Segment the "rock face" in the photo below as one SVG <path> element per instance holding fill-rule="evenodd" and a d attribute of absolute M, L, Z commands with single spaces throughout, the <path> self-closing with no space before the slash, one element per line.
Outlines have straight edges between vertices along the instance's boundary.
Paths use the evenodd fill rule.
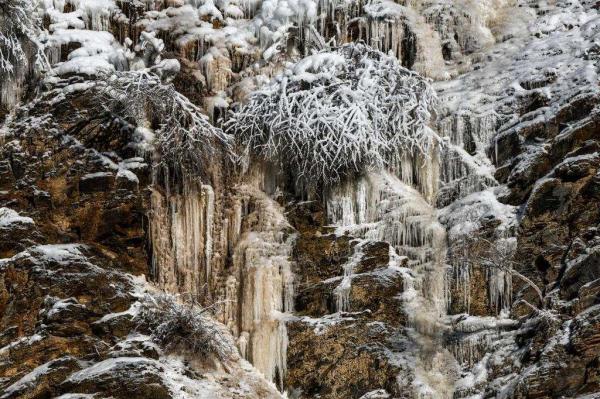
<path fill-rule="evenodd" d="M 145 292 L 153 294 L 145 276 L 149 276 L 149 259 L 146 246 L 149 168 L 142 158 L 131 157 L 120 141 L 120 127 L 97 126 L 94 122 L 75 124 L 57 111 L 61 108 L 47 109 L 39 103 L 28 117 L 45 110 L 52 114 L 39 129 L 13 129 L 0 148 L 2 158 L 8 160 L 0 189 L 0 229 L 2 236 L 2 259 L 0 263 L 0 354 L 1 398 L 85 397 L 144 398 L 202 397 L 256 398 L 280 397 L 279 393 L 248 364 L 236 355 L 228 360 L 213 356 L 197 356 L 187 350 L 168 349 L 156 343 L 151 329 L 135 315 Z M 85 105 L 66 100 L 63 106 L 85 118 Z"/>
<path fill-rule="evenodd" d="M 393 332 L 403 328 L 407 318 L 400 312 L 401 302 L 398 296 L 403 290 L 402 276 L 398 271 L 388 270 L 389 260 L 389 246 L 382 242 L 365 245 L 357 258 L 357 242 L 346 236 L 337 236 L 329 229 L 322 227 L 325 223 L 323 219 L 324 211 L 317 203 L 291 205 L 288 216 L 299 233 L 294 254 L 295 267 L 294 274 L 302 279 L 297 282 L 295 308 L 296 319 L 288 324 L 288 374 L 286 382 L 298 397 L 321 397 L 326 398 L 357 397 L 378 387 L 397 395 L 401 394 L 394 377 L 401 369 L 385 355 L 395 343 L 387 342 Z M 344 279 L 344 265 L 354 261 L 352 282 L 342 310 L 340 293 L 335 291 Z"/>
<path fill-rule="evenodd" d="M 386 1 L 357 2 L 121 1 L 85 2 L 43 1 L 41 28 L 28 31 L 45 49 L 49 73 L 44 76 L 31 65 L 18 65 L 26 72 L 10 75 L 0 66 L 0 398 L 280 398 L 421 398 L 595 398 L 600 396 L 600 94 L 598 83 L 600 23 L 597 1 Z M 288 61 L 297 61 L 334 43 L 361 41 L 398 59 L 401 64 L 430 79 L 438 96 L 430 126 L 438 136 L 425 154 L 398 154 L 398 164 L 366 170 L 330 185 L 307 188 L 294 173 L 236 147 L 227 135 L 227 109 L 283 70 Z M 150 82 L 170 89 L 166 91 L 126 91 Z M 318 72 L 318 61 L 333 59 L 316 55 L 302 71 Z M 160 136 L 174 126 L 191 135 Z M 155 109 L 177 110 L 168 115 L 155 114 Z M 116 97 L 122 109 L 108 103 Z"/>

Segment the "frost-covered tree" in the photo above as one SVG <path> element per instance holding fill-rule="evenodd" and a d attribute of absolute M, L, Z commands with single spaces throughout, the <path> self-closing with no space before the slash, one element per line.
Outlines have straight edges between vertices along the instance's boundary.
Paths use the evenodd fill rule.
<path fill-rule="evenodd" d="M 330 51 L 311 55 L 290 66 L 265 87 L 251 94 L 247 102 L 236 109 L 226 123 L 227 131 L 233 133 L 247 156 L 258 156 L 277 162 L 293 171 L 295 177 L 309 184 L 331 184 L 343 177 L 369 169 L 377 169 L 392 165 L 397 165 L 403 153 L 409 152 L 415 158 L 429 156 L 438 137 L 428 126 L 436 96 L 427 81 L 415 73 L 401 67 L 397 60 L 363 44 L 347 44 Z"/>
<path fill-rule="evenodd" d="M 28 0 L 2 0 L 0 3 L 0 73 L 5 74 L 14 74 L 29 67 L 30 56 L 36 54 L 38 50 L 37 36 L 40 23 L 35 8 L 35 2 Z M 27 49 L 28 45 L 32 49 Z M 33 49 L 34 54 L 31 53 Z"/>
<path fill-rule="evenodd" d="M 230 139 L 222 130 L 213 126 L 201 109 L 176 90 L 173 85 L 163 83 L 158 75 L 145 71 L 130 71 L 126 72 L 118 72 L 99 81 L 98 86 L 101 91 L 104 110 L 121 117 L 137 126 L 133 143 L 143 152 L 153 151 L 155 155 L 154 166 L 158 177 L 168 184 L 170 179 L 174 179 L 174 183 L 188 177 L 203 177 L 216 153 L 220 151 L 229 151 Z"/>
<path fill-rule="evenodd" d="M 132 138 L 134 146 L 142 153 L 150 152 L 155 155 L 153 162 L 155 172 L 154 176 L 167 185 L 178 182 L 190 177 L 204 177 L 210 163 L 216 152 L 224 150 L 229 152 L 230 138 L 219 129 L 213 126 L 201 109 L 176 90 L 171 81 L 177 74 L 180 68 L 179 62 L 174 59 L 161 59 L 165 43 L 153 33 L 142 32 L 140 43 L 135 49 L 137 53 L 131 54 L 130 71 L 118 71 L 110 75 L 102 75 L 97 81 L 97 87 L 101 94 L 103 111 L 119 116 L 137 127 Z"/>
<path fill-rule="evenodd" d="M 16 104 L 20 95 L 19 87 L 24 77 L 34 70 L 34 67 L 43 67 L 45 62 L 42 45 L 37 41 L 41 23 L 35 8 L 36 1 L 28 0 L 0 0 L 0 76 L 1 104 L 10 106 Z"/>

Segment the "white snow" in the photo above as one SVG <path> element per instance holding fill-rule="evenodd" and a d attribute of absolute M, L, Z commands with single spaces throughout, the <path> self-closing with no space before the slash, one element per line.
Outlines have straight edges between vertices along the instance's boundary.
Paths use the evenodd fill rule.
<path fill-rule="evenodd" d="M 366 5 L 365 5 L 364 9 L 366 14 L 374 18 L 396 18 L 404 16 L 408 13 L 408 8 L 390 0 L 384 0 L 382 1 L 372 2 Z"/>
<path fill-rule="evenodd" d="M 130 181 L 135 183 L 139 183 L 139 180 L 135 173 L 127 169 L 119 169 L 116 176 L 118 178 L 116 179 L 123 178 Z"/>
<path fill-rule="evenodd" d="M 500 225 L 496 228 L 500 231 L 504 231 L 513 225 L 516 221 L 517 207 L 503 204 L 499 202 L 494 193 L 494 189 L 488 189 L 484 191 L 474 193 L 462 199 L 439 211 L 439 220 L 445 225 L 449 227 L 449 234 L 453 237 L 459 237 L 462 235 L 468 235 L 481 227 L 482 221 L 492 219 L 500 221 Z"/>
<path fill-rule="evenodd" d="M 35 384 L 38 379 L 49 371 L 50 371 L 50 367 L 53 361 L 50 361 L 39 366 L 35 368 L 30 372 L 14 383 L 6 388 L 3 393 L 2 398 L 10 397 L 13 394 L 21 390 L 26 388 L 31 385 Z"/>
<path fill-rule="evenodd" d="M 78 244 L 55 244 L 51 245 L 39 245 L 31 248 L 26 251 L 38 257 L 43 261 L 49 261 L 66 264 L 71 261 L 86 261 L 86 257 L 81 253 L 80 249 L 85 248 L 85 246 Z"/>
<path fill-rule="evenodd" d="M 86 174 L 81 177 L 81 180 L 87 180 L 105 177 L 111 177 L 114 175 L 110 172 L 93 172 L 95 173 L 90 173 Z"/>
<path fill-rule="evenodd" d="M 110 74 L 116 70 L 123 70 L 127 69 L 128 63 L 124 49 L 123 49 L 110 32 L 104 32 L 76 29 L 57 29 L 48 37 L 47 44 L 49 61 L 54 65 L 54 72 L 59 75 L 74 73 L 89 75 L 96 75 L 102 73 Z M 82 46 L 68 53 L 68 60 L 64 62 L 59 62 L 61 55 L 61 47 L 70 43 L 78 43 Z"/>
<path fill-rule="evenodd" d="M 51 318 L 59 314 L 70 306 L 79 306 L 85 308 L 85 305 L 80 305 L 76 298 L 67 298 L 65 299 L 60 299 L 56 300 L 46 314 L 47 318 Z"/>
<path fill-rule="evenodd" d="M 34 335 L 22 337 L 8 344 L 0 349 L 0 355 L 6 355 L 13 348 L 22 345 L 27 346 L 42 340 L 43 336 L 39 334 L 34 334 Z"/>
<path fill-rule="evenodd" d="M 109 313 L 105 315 L 94 323 L 103 323 L 111 320 L 117 318 L 125 316 L 130 316 L 134 317 L 139 313 L 140 303 L 136 301 L 126 310 L 122 312 L 114 313 Z"/>
<path fill-rule="evenodd" d="M 34 224 L 34 222 L 32 218 L 18 215 L 19 213 L 9 208 L 4 207 L 0 207 L 0 228 L 8 228 L 14 225 L 23 225 L 30 226 Z"/>
<path fill-rule="evenodd" d="M 67 379 L 68 382 L 79 383 L 89 380 L 93 380 L 103 375 L 115 372 L 123 366 L 130 365 L 136 365 L 153 368 L 159 371 L 164 370 L 159 361 L 142 357 L 119 357 L 117 358 L 110 358 L 94 364 L 70 375 Z"/>

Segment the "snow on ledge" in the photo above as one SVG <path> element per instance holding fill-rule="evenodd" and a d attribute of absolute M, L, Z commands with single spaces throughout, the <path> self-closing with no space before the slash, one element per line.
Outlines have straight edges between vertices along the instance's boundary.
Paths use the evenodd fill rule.
<path fill-rule="evenodd" d="M 34 222 L 32 218 L 19 215 L 19 213 L 9 208 L 4 207 L 0 207 L 0 228 L 7 228 L 11 226 L 16 224 L 29 225 L 34 225 Z"/>

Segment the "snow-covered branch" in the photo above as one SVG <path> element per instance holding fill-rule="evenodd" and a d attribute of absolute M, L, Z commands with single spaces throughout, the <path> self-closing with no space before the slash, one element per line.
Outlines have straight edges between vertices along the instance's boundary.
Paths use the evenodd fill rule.
<path fill-rule="evenodd" d="M 32 62 L 40 62 L 44 60 L 43 51 L 37 40 L 38 31 L 41 25 L 35 7 L 35 3 L 30 0 L 2 0 L 0 3 L 0 75 L 13 75 L 17 73 L 23 74 L 27 69 L 32 67 Z"/>
<path fill-rule="evenodd" d="M 415 73 L 401 67 L 397 60 L 363 44 L 347 44 L 329 52 L 321 52 L 305 58 L 287 69 L 267 86 L 253 93 L 246 102 L 233 112 L 226 124 L 228 131 L 233 133 L 247 156 L 263 157 L 291 168 L 296 177 L 310 183 L 333 184 L 348 175 L 397 164 L 403 152 L 426 157 L 433 151 L 438 137 L 428 126 L 436 99 L 435 93 L 426 80 Z"/>
<path fill-rule="evenodd" d="M 156 155 L 154 165 L 157 172 L 161 174 L 163 179 L 180 179 L 190 177 L 202 177 L 217 152 L 230 150 L 230 137 L 211 124 L 200 108 L 176 90 L 172 84 L 164 84 L 159 76 L 147 70 L 119 72 L 98 81 L 103 99 L 102 103 L 106 110 L 122 117 L 139 126 L 136 146 L 143 151 L 153 150 Z"/>

